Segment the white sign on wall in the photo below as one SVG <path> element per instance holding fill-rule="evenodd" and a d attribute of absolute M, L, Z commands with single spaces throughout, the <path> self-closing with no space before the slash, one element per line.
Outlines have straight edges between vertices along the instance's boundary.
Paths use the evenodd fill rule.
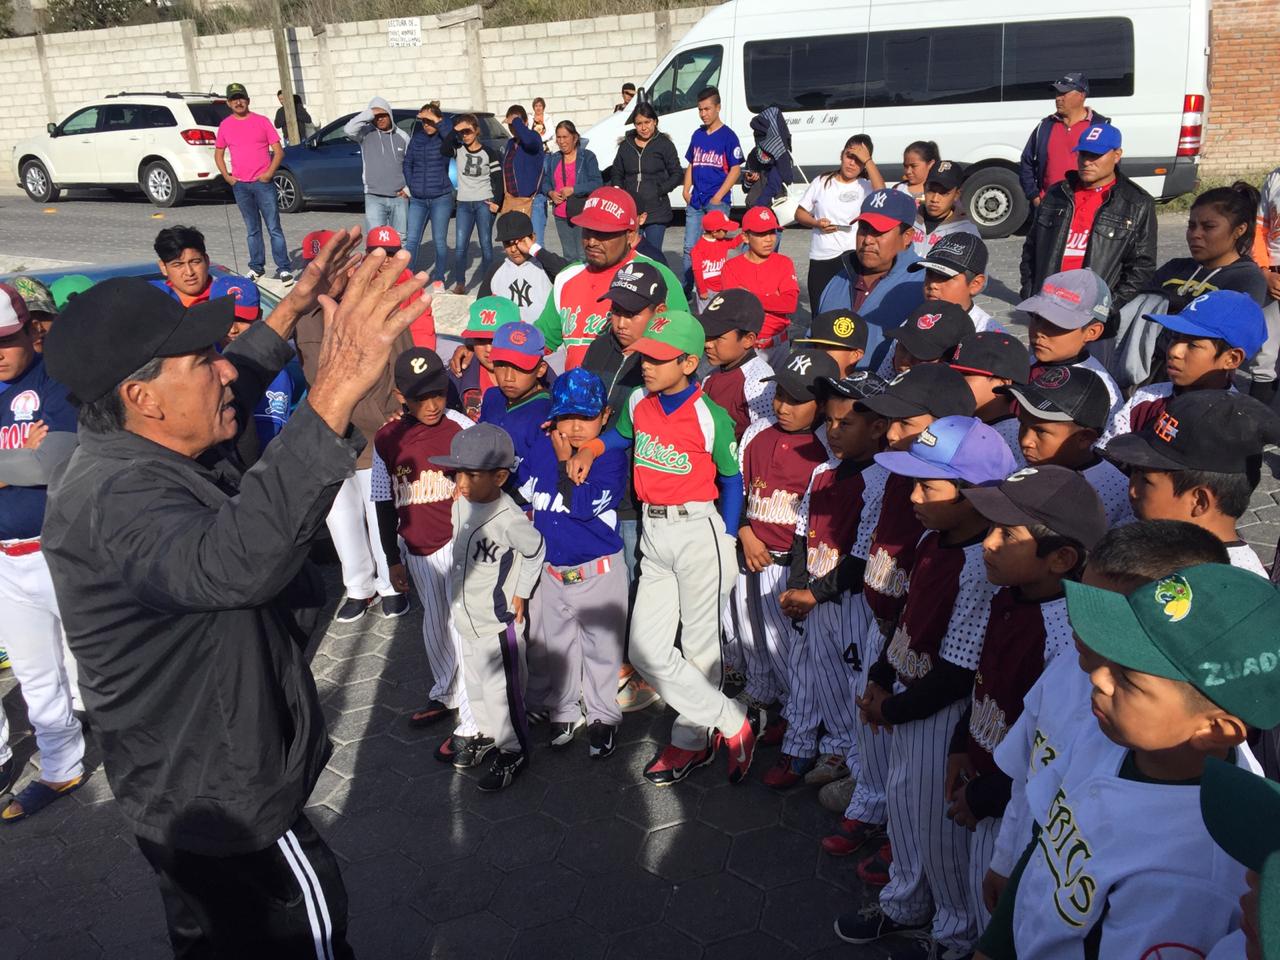
<path fill-rule="evenodd" d="M 415 17 L 395 18 L 387 20 L 387 35 L 389 47 L 421 47 L 422 42 L 420 18 Z"/>

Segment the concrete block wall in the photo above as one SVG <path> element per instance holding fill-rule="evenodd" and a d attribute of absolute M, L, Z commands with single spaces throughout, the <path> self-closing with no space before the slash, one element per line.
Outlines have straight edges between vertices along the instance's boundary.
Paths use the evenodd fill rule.
<path fill-rule="evenodd" d="M 1277 105 L 1280 100 L 1280 21 L 1275 0 L 1213 0 L 1210 72 L 1210 104 L 1203 169 L 1213 173 L 1245 173 L 1280 166 L 1280 124 L 1276 123 Z"/>
<path fill-rule="evenodd" d="M 181 23 L 159 23 L 132 27 L 44 35 L 44 68 L 50 78 L 55 102 L 51 105 L 57 116 L 49 118 L 60 120 L 76 106 L 100 99 L 104 94 L 132 90 L 155 91 L 190 89 L 191 84 Z"/>
<path fill-rule="evenodd" d="M 8 171 L 12 164 L 11 155 L 12 144 L 21 137 L 43 129 L 50 115 L 42 73 L 40 52 L 36 36 L 0 40 L 0 89 L 7 91 L 0 99 L 0 169 Z M 15 169 L 11 179 L 16 179 L 18 173 Z"/>

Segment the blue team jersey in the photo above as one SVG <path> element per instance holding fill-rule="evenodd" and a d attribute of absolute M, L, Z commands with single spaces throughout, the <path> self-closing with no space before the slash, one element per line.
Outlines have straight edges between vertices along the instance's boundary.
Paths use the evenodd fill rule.
<path fill-rule="evenodd" d="M 486 390 L 481 403 L 479 422 L 492 424 L 502 428 L 511 436 L 518 464 L 513 474 L 514 487 L 519 488 L 527 481 L 528 475 L 523 462 L 538 439 L 544 435 L 542 425 L 548 421 L 551 405 L 550 396 L 544 391 L 509 408 L 507 398 L 496 385 Z"/>
<path fill-rule="evenodd" d="M 570 566 L 613 555 L 622 549 L 622 541 L 617 531 L 617 508 L 626 490 L 630 464 L 629 451 L 624 449 L 608 450 L 594 461 L 587 479 L 580 485 L 573 484 L 563 472 L 550 438 L 543 433 L 533 445 L 522 464 L 526 478 L 519 491 L 533 508 L 533 524 L 544 537 L 547 562 L 557 566 Z"/>
<path fill-rule="evenodd" d="M 75 433 L 77 420 L 76 410 L 69 401 L 67 389 L 48 376 L 41 356 L 37 355 L 30 367 L 17 379 L 0 385 L 0 450 L 21 449 L 35 421 L 43 421 L 50 431 Z M 0 540 L 30 539 L 39 536 L 43 522 L 47 492 L 45 487 L 25 487 L 7 486 L 0 489 Z"/>

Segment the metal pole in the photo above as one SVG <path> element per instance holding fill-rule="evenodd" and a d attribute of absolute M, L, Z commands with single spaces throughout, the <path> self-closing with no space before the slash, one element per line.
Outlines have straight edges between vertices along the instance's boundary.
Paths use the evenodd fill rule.
<path fill-rule="evenodd" d="M 286 132 L 289 143 L 296 144 L 301 142 L 300 130 L 294 97 L 292 78 L 280 0 L 272 0 L 271 7 L 273 40 L 275 47 L 280 86 L 284 99 L 283 107 L 286 124 Z"/>

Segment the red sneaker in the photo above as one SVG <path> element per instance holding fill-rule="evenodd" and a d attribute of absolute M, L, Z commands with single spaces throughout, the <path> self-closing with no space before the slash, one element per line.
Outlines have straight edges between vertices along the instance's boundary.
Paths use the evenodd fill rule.
<path fill-rule="evenodd" d="M 882 887 L 888 884 L 892 854 L 890 843 L 886 839 L 876 853 L 859 863 L 856 870 L 858 876 L 866 885 Z"/>
<path fill-rule="evenodd" d="M 829 855 L 840 857 L 852 855 L 873 841 L 884 839 L 884 825 L 865 823 L 857 819 L 843 818 L 836 833 L 823 838 L 820 844 Z"/>
<path fill-rule="evenodd" d="M 803 781 L 805 776 L 813 767 L 815 762 L 813 758 L 802 758 L 794 757 L 784 754 L 777 761 L 763 776 L 762 781 L 765 785 L 775 789 L 787 789 Z"/>
<path fill-rule="evenodd" d="M 768 747 L 781 746 L 788 724 L 785 719 L 780 716 L 768 722 L 762 735 L 759 736 L 758 745 Z"/>
<path fill-rule="evenodd" d="M 745 779 L 753 758 L 758 734 L 763 722 L 763 711 L 749 707 L 742 726 L 735 735 L 723 737 L 723 742 L 728 753 L 728 778 L 730 783 L 737 784 Z"/>
<path fill-rule="evenodd" d="M 696 769 L 712 762 L 715 753 L 709 748 L 698 751 L 690 751 L 668 744 L 645 768 L 644 777 L 656 786 L 667 786 L 679 782 Z"/>

